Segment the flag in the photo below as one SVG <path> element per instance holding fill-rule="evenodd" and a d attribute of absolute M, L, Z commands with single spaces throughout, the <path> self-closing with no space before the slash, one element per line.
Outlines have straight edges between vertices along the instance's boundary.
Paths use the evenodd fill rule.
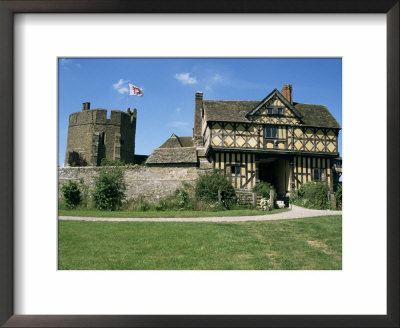
<path fill-rule="evenodd" d="M 129 95 L 142 96 L 143 96 L 143 89 L 140 88 L 133 85 L 134 84 L 128 83 L 129 87 Z"/>

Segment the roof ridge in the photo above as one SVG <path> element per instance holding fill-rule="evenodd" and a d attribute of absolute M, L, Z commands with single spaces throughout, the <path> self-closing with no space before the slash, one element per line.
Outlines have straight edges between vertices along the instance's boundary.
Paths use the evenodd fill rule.
<path fill-rule="evenodd" d="M 294 106 L 298 104 L 304 105 L 317 106 L 321 106 L 328 107 L 326 105 L 318 104 L 314 104 L 304 103 L 294 102 Z"/>
<path fill-rule="evenodd" d="M 153 149 L 163 150 L 178 149 L 178 148 L 180 149 L 185 148 L 187 149 L 192 148 L 196 148 L 196 146 L 183 146 L 179 147 L 158 147 Z"/>
<path fill-rule="evenodd" d="M 218 100 L 209 99 L 205 100 L 202 101 L 209 101 L 224 102 L 222 101 L 227 102 L 260 102 L 257 100 Z"/>

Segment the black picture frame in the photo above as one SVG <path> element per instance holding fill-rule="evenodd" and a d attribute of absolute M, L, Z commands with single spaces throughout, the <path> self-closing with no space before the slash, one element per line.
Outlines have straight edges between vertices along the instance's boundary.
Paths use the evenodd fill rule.
<path fill-rule="evenodd" d="M 185 327 L 212 326 L 237 327 L 241 326 L 254 327 L 399 327 L 399 148 L 399 7 L 399 0 L 219 0 L 186 1 L 182 0 L 149 0 L 145 1 L 133 0 L 95 0 L 91 1 L 43 0 L 34 1 L 0 0 L 0 106 L 1 110 L 0 129 L 0 148 L 2 152 L 0 159 L 0 206 L 1 210 L 0 229 L 0 324 L 6 327 L 151 327 L 166 326 Z M 294 315 L 290 316 L 274 315 L 231 316 L 219 315 L 208 316 L 196 315 L 192 316 L 186 315 L 108 315 L 14 315 L 13 304 L 13 202 L 15 198 L 13 186 L 14 167 L 13 155 L 13 17 L 15 13 L 385 13 L 387 17 L 387 315 Z"/>

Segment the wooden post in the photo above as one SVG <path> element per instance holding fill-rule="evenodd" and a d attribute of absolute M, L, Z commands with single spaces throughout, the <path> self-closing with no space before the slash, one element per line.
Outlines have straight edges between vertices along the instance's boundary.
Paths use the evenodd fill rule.
<path fill-rule="evenodd" d="M 290 192 L 293 193 L 295 188 L 294 177 L 294 167 L 293 156 L 290 160 L 289 164 L 290 166 Z"/>
<path fill-rule="evenodd" d="M 274 208 L 275 192 L 275 191 L 272 187 L 270 190 L 270 204 L 269 204 L 271 208 Z"/>

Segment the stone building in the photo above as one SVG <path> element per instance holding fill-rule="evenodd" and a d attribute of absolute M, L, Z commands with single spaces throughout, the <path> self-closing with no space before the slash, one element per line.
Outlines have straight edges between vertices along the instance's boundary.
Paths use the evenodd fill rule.
<path fill-rule="evenodd" d="M 198 160 L 197 151 L 193 141 L 193 137 L 179 137 L 173 133 L 170 138 L 165 141 L 160 147 L 155 149 L 149 157 L 146 162 L 146 166 L 179 167 L 198 167 Z"/>
<path fill-rule="evenodd" d="M 107 119 L 107 110 L 99 108 L 94 109 L 90 109 L 90 103 L 87 102 L 83 104 L 82 112 L 73 112 L 69 117 L 68 135 L 65 162 L 65 166 L 96 166 L 100 165 L 102 159 L 113 160 L 120 160 L 126 163 L 134 163 L 135 139 L 137 112 L 135 108 L 132 112 L 129 108 L 126 112 L 115 110 L 111 110 L 111 116 Z"/>
<path fill-rule="evenodd" d="M 262 100 L 244 101 L 204 100 L 202 92 L 197 92 L 195 98 L 194 128 L 192 137 L 178 137 L 173 134 L 160 148 L 156 148 L 146 163 L 156 166 L 176 165 L 179 158 L 179 165 L 195 165 L 199 168 L 216 168 L 232 178 L 232 184 L 238 190 L 250 190 L 259 182 L 269 182 L 275 187 L 279 198 L 284 199 L 292 192 L 308 181 L 326 181 L 332 190 L 341 173 L 341 161 L 338 150 L 338 138 L 341 127 L 325 106 L 299 103 L 293 101 L 292 85 L 284 85 L 280 93 L 276 88 Z"/>

